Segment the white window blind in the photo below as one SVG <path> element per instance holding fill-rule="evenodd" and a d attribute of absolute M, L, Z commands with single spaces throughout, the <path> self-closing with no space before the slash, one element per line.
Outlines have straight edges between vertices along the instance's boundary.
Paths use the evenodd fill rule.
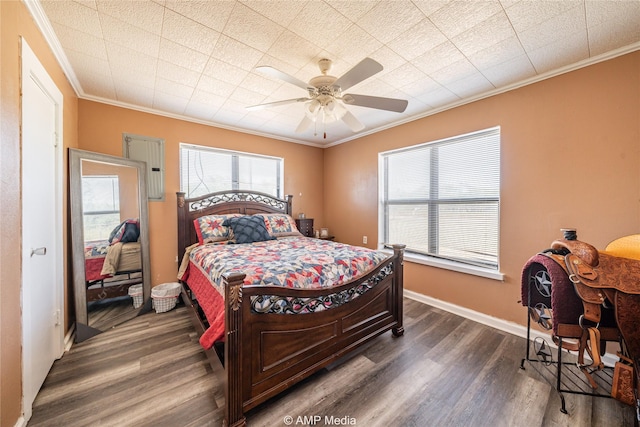
<path fill-rule="evenodd" d="M 498 270 L 500 179 L 500 127 L 380 154 L 381 213 L 380 218 L 383 243 L 405 243 L 409 252 L 485 267 Z"/>
<path fill-rule="evenodd" d="M 214 192 L 233 189 L 258 191 L 282 198 L 282 179 L 283 158 L 263 156 L 186 144 L 180 144 L 180 161 L 181 191 L 185 192 L 187 198 L 191 198 Z"/>

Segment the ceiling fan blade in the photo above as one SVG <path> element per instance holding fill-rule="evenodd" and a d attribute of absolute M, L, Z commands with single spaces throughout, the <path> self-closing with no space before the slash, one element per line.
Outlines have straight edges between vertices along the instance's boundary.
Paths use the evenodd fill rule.
<path fill-rule="evenodd" d="M 365 126 L 350 112 L 347 110 L 345 114 L 343 115 L 342 119 L 353 132 L 358 132 L 362 130 L 364 130 Z"/>
<path fill-rule="evenodd" d="M 256 70 L 271 77 L 282 80 L 289 83 L 299 87 L 307 91 L 309 87 L 308 84 L 288 74 L 269 66 L 257 66 Z"/>
<path fill-rule="evenodd" d="M 344 91 L 358 83 L 374 75 L 383 70 L 383 66 L 376 61 L 370 58 L 366 58 L 352 68 L 334 82 L 334 85 L 340 87 L 342 91 Z"/>
<path fill-rule="evenodd" d="M 342 101 L 347 104 L 371 108 L 391 111 L 400 113 L 404 112 L 408 104 L 407 100 L 398 99 L 354 94 L 347 94 L 342 97 Z"/>
<path fill-rule="evenodd" d="M 295 131 L 297 133 L 302 133 L 306 131 L 314 122 L 305 114 L 302 120 L 298 126 Z"/>
<path fill-rule="evenodd" d="M 295 99 L 290 99 L 278 101 L 267 103 L 250 106 L 246 107 L 246 109 L 250 111 L 254 111 L 263 109 L 276 106 L 299 102 L 305 102 L 309 100 L 308 98 L 297 98 Z"/>

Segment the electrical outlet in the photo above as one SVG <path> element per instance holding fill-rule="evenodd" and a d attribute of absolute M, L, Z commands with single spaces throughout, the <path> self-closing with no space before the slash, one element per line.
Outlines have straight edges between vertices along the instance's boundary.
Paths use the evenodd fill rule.
<path fill-rule="evenodd" d="M 367 244 L 368 240 L 367 236 L 363 236 L 362 242 L 363 244 Z"/>

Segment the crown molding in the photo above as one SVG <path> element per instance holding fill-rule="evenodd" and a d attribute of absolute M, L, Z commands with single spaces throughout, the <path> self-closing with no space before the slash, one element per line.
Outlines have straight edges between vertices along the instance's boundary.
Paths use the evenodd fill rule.
<path fill-rule="evenodd" d="M 356 135 L 336 141 L 324 146 L 330 147 L 361 138 L 372 134 L 408 123 L 443 112 L 455 108 L 504 93 L 577 70 L 627 54 L 640 50 L 640 41 L 632 44 L 613 50 L 597 56 L 591 57 L 575 63 L 502 87 L 491 90 L 460 101 L 456 101 L 426 112 L 408 117 L 402 120 L 398 121 L 362 132 Z"/>
<path fill-rule="evenodd" d="M 211 121 L 203 120 L 178 114 L 135 105 L 94 96 L 90 95 L 79 96 L 80 99 L 96 102 L 113 106 L 142 112 L 151 114 L 203 125 L 232 131 L 267 138 L 304 145 L 320 148 L 326 147 L 326 145 L 318 144 L 312 142 L 290 138 L 252 130 L 227 125 Z"/>
<path fill-rule="evenodd" d="M 640 50 L 640 41 L 566 66 L 506 86 L 495 89 L 418 114 L 381 126 L 369 129 L 349 137 L 343 138 L 326 144 L 322 144 L 236 127 L 215 122 L 197 119 L 178 114 L 165 112 L 151 108 L 142 107 L 85 94 L 71 66 L 39 1 L 35 0 L 22 0 L 25 4 L 45 37 L 64 73 L 67 77 L 78 98 L 129 109 L 209 126 L 262 137 L 320 148 L 328 148 L 358 139 L 452 109 L 507 92 L 608 60 Z"/>
<path fill-rule="evenodd" d="M 81 97 L 82 89 L 80 84 L 69 62 L 48 18 L 45 13 L 39 1 L 35 0 L 22 0 L 31 14 L 37 25 L 51 49 L 62 70 L 78 97 Z"/>

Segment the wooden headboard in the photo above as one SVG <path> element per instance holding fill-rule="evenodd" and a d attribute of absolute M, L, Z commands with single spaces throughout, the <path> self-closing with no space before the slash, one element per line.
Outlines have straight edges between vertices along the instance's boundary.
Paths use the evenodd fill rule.
<path fill-rule="evenodd" d="M 198 242 L 198 240 L 193 221 L 197 218 L 207 215 L 216 215 L 234 213 L 249 215 L 260 213 L 281 213 L 292 214 L 292 195 L 287 195 L 285 200 L 267 194 L 258 192 L 241 190 L 229 190 L 212 193 L 197 198 L 185 199 L 185 192 L 177 192 L 178 249 L 178 260 L 181 261 L 186 247 Z"/>

